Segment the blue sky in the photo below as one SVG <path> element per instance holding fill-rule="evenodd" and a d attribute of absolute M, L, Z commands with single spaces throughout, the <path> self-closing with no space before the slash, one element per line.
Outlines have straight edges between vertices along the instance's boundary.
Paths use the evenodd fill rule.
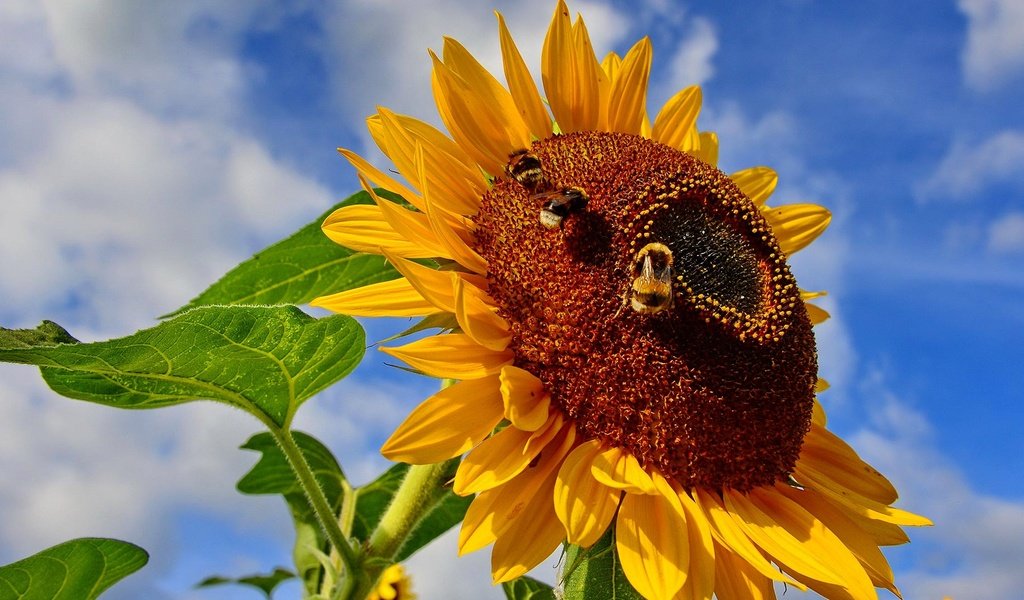
<path fill-rule="evenodd" d="M 835 387 L 822 396 L 833 427 L 898 485 L 904 507 L 932 516 L 936 528 L 911 532 L 913 543 L 889 552 L 906 598 L 1011 599 L 1024 587 L 1024 492 L 1022 416 L 1024 321 L 1024 120 L 1024 4 L 1017 0 L 885 1 L 591 2 L 569 3 L 585 16 L 598 52 L 626 50 L 640 35 L 651 35 L 655 50 L 651 110 L 677 89 L 697 82 L 705 86 L 701 128 L 719 131 L 724 171 L 765 163 L 781 173 L 775 203 L 813 201 L 831 207 L 836 219 L 821 240 L 793 260 L 802 288 L 830 290 L 825 304 L 835 317 L 818 331 L 822 371 Z M 337 145 L 370 152 L 362 120 L 377 104 L 437 122 L 430 98 L 427 47 L 439 48 L 443 34 L 457 38 L 494 70 L 500 68 L 492 7 L 503 11 L 526 59 L 536 71 L 552 2 L 270 2 L 246 3 L 4 0 L 0 10 L 0 174 L 0 324 L 25 328 L 51 317 L 85 340 L 128 334 L 182 304 L 233 265 L 313 218 L 358 187 L 352 169 L 333 151 Z M 53 397 L 29 368 L 2 366 L 0 392 L 7 414 L 0 429 L 0 564 L 79 535 L 108 535 L 132 540 L 152 551 L 151 563 L 111 598 L 256 598 L 249 592 L 191 591 L 189 585 L 214 572 L 237 575 L 288 563 L 290 536 L 285 509 L 277 499 L 241 497 L 232 486 L 256 458 L 235 448 L 257 429 L 243 414 L 205 403 L 154 412 L 126 413 Z M 433 383 L 387 369 L 374 353 L 354 376 L 304 407 L 298 424 L 330 444 L 354 480 L 365 480 L 385 466 L 375 448 Z M 450 536 L 413 561 L 423 597 L 439 597 L 446 581 L 462 581 L 463 598 L 501 597 L 488 587 L 486 552 L 456 560 Z M 395 323 L 369 323 L 370 338 L 386 337 Z"/>

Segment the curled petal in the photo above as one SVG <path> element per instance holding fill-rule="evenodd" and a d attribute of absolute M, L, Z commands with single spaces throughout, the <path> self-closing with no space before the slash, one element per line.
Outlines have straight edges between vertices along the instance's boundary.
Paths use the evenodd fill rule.
<path fill-rule="evenodd" d="M 509 365 L 502 369 L 500 376 L 500 388 L 505 410 L 505 417 L 517 428 L 526 431 L 535 431 L 545 424 L 549 417 L 550 396 L 546 391 L 542 382 L 530 372 L 515 366 Z"/>
<path fill-rule="evenodd" d="M 612 447 L 601 452 L 593 458 L 591 472 L 595 479 L 606 486 L 636 494 L 654 494 L 658 493 L 652 478 L 640 465 L 637 459 L 631 454 L 617 447 Z"/>

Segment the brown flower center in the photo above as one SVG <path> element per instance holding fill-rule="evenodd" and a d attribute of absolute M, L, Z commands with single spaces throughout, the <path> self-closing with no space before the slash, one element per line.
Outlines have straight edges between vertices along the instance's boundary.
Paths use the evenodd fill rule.
<path fill-rule="evenodd" d="M 544 180 L 500 178 L 484 199 L 476 220 L 475 247 L 488 262 L 489 291 L 511 327 L 516 364 L 540 377 L 551 393 L 553 405 L 574 421 L 582 440 L 595 439 L 628 450 L 642 462 L 687 487 L 748 489 L 790 474 L 809 426 L 817 364 L 812 328 L 783 254 L 761 213 L 722 172 L 684 153 L 638 136 L 614 133 L 582 132 L 537 141 L 530 151 L 539 161 Z M 541 210 L 562 217 L 541 225 Z M 570 195 L 584 191 L 586 200 Z"/>

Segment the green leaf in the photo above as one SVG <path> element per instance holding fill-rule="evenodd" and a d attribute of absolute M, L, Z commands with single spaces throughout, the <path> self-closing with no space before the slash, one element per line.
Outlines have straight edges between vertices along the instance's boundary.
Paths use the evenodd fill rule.
<path fill-rule="evenodd" d="M 29 334 L 0 329 L 9 343 L 0 347 L 0 361 L 39 365 L 45 382 L 56 392 L 69 397 L 121 408 L 156 408 L 204 398 L 234 405 L 278 426 L 285 425 L 303 401 L 348 374 L 359 362 L 365 349 L 364 333 L 353 319 L 340 315 L 315 320 L 295 307 L 212 306 L 194 309 L 159 325 L 122 338 L 93 343 L 53 343 L 44 331 L 51 329 L 44 322 L 34 343 Z"/>
<path fill-rule="evenodd" d="M 571 545 L 567 545 L 565 561 L 567 566 L 563 578 L 564 599 L 569 600 L 643 600 L 642 596 L 631 586 L 622 570 L 615 548 L 614 527 L 610 528 L 592 547 L 586 549 Z"/>
<path fill-rule="evenodd" d="M 309 595 L 315 594 L 319 589 L 321 577 L 321 566 L 314 551 L 327 552 L 329 545 L 313 512 L 285 456 L 270 433 L 261 433 L 255 435 L 242 445 L 243 449 L 253 450 L 263 453 L 256 465 L 236 484 L 239 491 L 246 494 L 282 494 L 291 512 L 296 532 L 296 539 L 293 549 L 293 561 Z M 308 434 L 293 429 L 291 433 L 309 465 L 334 512 L 338 513 L 342 501 L 345 477 L 335 458 L 323 444 Z"/>
<path fill-rule="evenodd" d="M 228 578 L 220 576 L 216 576 L 210 577 L 197 584 L 195 588 L 210 587 L 218 585 L 231 584 L 245 585 L 257 588 L 264 593 L 265 597 L 269 600 L 272 596 L 273 591 L 278 585 L 284 581 L 295 578 L 295 574 L 284 568 L 279 567 L 269 574 L 256 574 L 235 578 Z"/>
<path fill-rule="evenodd" d="M 555 600 L 555 596 L 553 588 L 549 585 L 545 583 L 529 577 L 523 576 L 510 582 L 506 582 L 502 584 L 507 600 Z"/>
<path fill-rule="evenodd" d="M 452 492 L 450 485 L 445 485 L 435 489 L 430 501 L 432 507 L 419 522 L 394 559 L 395 562 L 402 562 L 431 541 L 444 533 L 462 520 L 473 497 L 461 497 Z M 356 514 L 353 526 L 353 535 L 362 540 L 368 539 L 394 496 L 403 479 L 408 468 L 407 464 L 397 464 L 384 473 L 376 480 L 356 490 Z M 446 481 L 450 481 L 453 477 L 459 461 L 449 461 Z"/>
<path fill-rule="evenodd" d="M 78 538 L 52 547 L 26 558 L 0 568 L 0 600 L 91 600 L 120 580 L 136 571 L 148 562 L 148 554 L 142 548 L 120 540 L 97 538 Z"/>
<path fill-rule="evenodd" d="M 39 346 L 52 346 L 62 344 L 78 343 L 78 340 L 71 336 L 63 327 L 52 321 L 45 320 L 35 329 L 10 329 L 0 328 L 0 348 L 27 348 Z"/>
<path fill-rule="evenodd" d="M 400 275 L 381 256 L 354 252 L 331 241 L 321 230 L 321 224 L 333 212 L 340 207 L 358 204 L 371 204 L 374 200 L 364 191 L 360 191 L 340 203 L 289 237 L 266 248 L 237 266 L 183 307 L 167 316 L 175 315 L 197 306 L 247 304 L 304 304 L 319 296 L 396 278 Z M 379 195 L 400 201 L 402 199 L 384 190 L 376 190 Z"/>

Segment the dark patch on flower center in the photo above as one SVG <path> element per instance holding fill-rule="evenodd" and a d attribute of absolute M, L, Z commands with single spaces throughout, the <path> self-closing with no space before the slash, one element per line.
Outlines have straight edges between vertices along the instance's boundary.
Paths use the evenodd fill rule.
<path fill-rule="evenodd" d="M 625 134 L 585 132 L 552 137 L 533 144 L 547 178 L 556 188 L 579 187 L 590 197 L 585 209 L 567 216 L 561 228 L 547 229 L 538 222 L 542 202 L 513 180 L 500 179 L 485 197 L 476 220 L 475 247 L 488 262 L 489 291 L 512 328 L 516 364 L 536 374 L 550 390 L 554 406 L 575 421 L 580 437 L 626 448 L 645 465 L 657 469 L 686 487 L 750 489 L 790 474 L 809 426 L 817 366 L 813 332 L 784 256 L 761 213 L 722 172 L 686 154 L 640 137 Z M 668 246 L 673 257 L 670 307 L 644 315 L 628 307 L 637 252 L 652 241 Z"/>

